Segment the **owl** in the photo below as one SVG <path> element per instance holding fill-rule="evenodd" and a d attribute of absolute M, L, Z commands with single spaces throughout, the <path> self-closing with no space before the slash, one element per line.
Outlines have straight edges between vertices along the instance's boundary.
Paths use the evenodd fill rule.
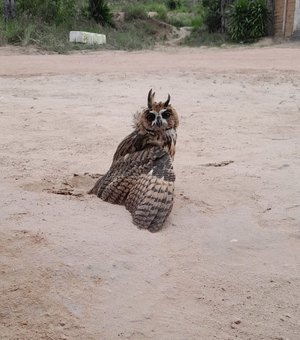
<path fill-rule="evenodd" d="M 139 229 L 147 229 L 151 232 L 156 232 L 160 230 L 171 211 L 173 206 L 175 175 L 173 169 L 172 162 L 174 158 L 177 135 L 176 131 L 179 123 L 178 115 L 175 109 L 170 103 L 170 94 L 165 102 L 155 102 L 155 94 L 151 89 L 148 94 L 147 107 L 134 115 L 134 121 L 133 123 L 134 131 L 130 134 L 120 143 L 115 152 L 111 166 L 107 173 L 99 179 L 89 193 L 94 194 L 103 200 L 115 204 L 120 204 L 125 205 L 126 209 L 131 213 L 133 222 Z"/>

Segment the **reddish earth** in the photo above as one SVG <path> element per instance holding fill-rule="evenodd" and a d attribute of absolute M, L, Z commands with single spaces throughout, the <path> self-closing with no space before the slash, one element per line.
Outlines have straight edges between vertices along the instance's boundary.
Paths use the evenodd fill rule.
<path fill-rule="evenodd" d="M 107 51 L 88 54 L 65 55 L 27 55 L 10 48 L 0 48 L 0 165 L 0 339 L 204 339 L 298 340 L 300 336 L 300 192 L 300 47 L 280 45 L 266 48 L 204 49 L 175 48 L 133 53 Z M 146 104 L 146 95 L 151 87 L 156 91 L 158 99 L 166 99 L 168 92 L 181 117 L 178 145 L 174 166 L 177 177 L 175 206 L 163 230 L 155 234 L 139 230 L 131 223 L 130 215 L 122 206 L 113 206 L 85 193 L 96 180 L 90 174 L 103 173 L 108 169 L 114 150 L 121 139 L 131 131 L 132 114 Z"/>

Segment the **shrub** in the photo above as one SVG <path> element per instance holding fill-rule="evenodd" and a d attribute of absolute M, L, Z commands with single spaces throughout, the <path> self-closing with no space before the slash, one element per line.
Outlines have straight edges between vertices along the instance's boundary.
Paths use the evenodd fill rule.
<path fill-rule="evenodd" d="M 113 25 L 113 16 L 111 11 L 108 5 L 105 0 L 89 0 L 88 10 L 90 17 L 94 19 L 97 23 L 104 25 L 108 24 L 109 25 Z"/>
<path fill-rule="evenodd" d="M 165 5 L 160 5 L 156 7 L 156 12 L 158 13 L 157 15 L 157 19 L 161 20 L 162 21 L 166 21 L 167 19 L 167 9 Z"/>
<path fill-rule="evenodd" d="M 157 42 L 156 31 L 150 23 L 146 21 L 142 20 L 138 20 L 130 22 L 125 22 L 120 24 L 117 29 L 113 30 L 111 29 L 105 28 L 106 31 L 103 32 L 107 34 L 108 44 L 104 48 L 116 49 L 129 50 L 133 50 L 148 49 L 153 48 L 156 42 Z"/>
<path fill-rule="evenodd" d="M 203 6 L 206 10 L 206 14 L 204 20 L 204 22 L 207 26 L 209 32 L 211 33 L 220 31 L 221 27 L 221 18 L 222 20 L 221 13 L 220 8 L 221 8 L 220 4 L 220 0 L 203 0 Z"/>
<path fill-rule="evenodd" d="M 202 27 L 204 20 L 202 15 L 199 14 L 197 15 L 192 19 L 191 23 L 193 28 L 195 28 Z"/>
<path fill-rule="evenodd" d="M 17 13 L 25 14 L 30 17 L 38 17 L 42 21 L 49 23 L 62 24 L 69 24 L 73 21 L 76 16 L 76 0 L 18 0 L 17 3 Z"/>
<path fill-rule="evenodd" d="M 270 19 L 270 14 L 268 9 L 266 0 L 235 0 L 230 8 L 228 26 L 228 31 L 230 38 L 234 41 L 239 42 L 237 41 L 250 42 L 256 40 L 266 35 L 267 31 L 268 23 Z"/>
<path fill-rule="evenodd" d="M 127 5 L 123 10 L 125 13 L 125 19 L 128 21 L 135 19 L 146 19 L 147 17 L 147 13 L 145 7 L 142 5 Z"/>
<path fill-rule="evenodd" d="M 173 10 L 175 10 L 181 8 L 182 4 L 180 0 L 167 0 L 166 3 L 166 4 L 168 8 L 168 9 Z"/>
<path fill-rule="evenodd" d="M 6 43 L 16 44 L 21 42 L 23 38 L 24 32 L 25 27 L 18 22 L 19 21 L 14 20 L 6 23 L 1 20 L 0 30 L 2 35 L 3 33 L 3 37 L 1 39 L 3 44 Z"/>
<path fill-rule="evenodd" d="M 6 23 L 0 19 L 0 42 L 3 44 L 13 44 L 25 46 L 29 45 L 33 43 L 44 50 L 55 51 L 55 52 L 64 53 L 70 48 L 68 41 L 68 32 L 63 25 L 58 26 L 54 24 L 52 25 L 48 25 L 38 20 L 34 20 L 34 22 L 24 15 L 21 16 L 19 15 L 17 20 Z"/>
<path fill-rule="evenodd" d="M 168 18 L 167 22 L 172 25 L 176 27 L 191 27 L 195 28 L 200 27 L 203 25 L 203 15 L 200 14 L 178 13 L 173 14 L 173 13 L 168 16 Z"/>
<path fill-rule="evenodd" d="M 226 38 L 224 34 L 218 33 L 209 33 L 204 31 L 199 28 L 193 30 L 190 36 L 188 36 L 185 40 L 185 44 L 189 46 L 220 46 L 226 42 Z"/>

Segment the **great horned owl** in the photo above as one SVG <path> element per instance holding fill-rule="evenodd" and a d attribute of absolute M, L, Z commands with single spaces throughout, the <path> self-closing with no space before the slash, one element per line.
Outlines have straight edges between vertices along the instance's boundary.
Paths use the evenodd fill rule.
<path fill-rule="evenodd" d="M 133 223 L 142 229 L 147 229 L 152 232 L 159 231 L 172 209 L 173 203 L 175 174 L 173 170 L 172 161 L 174 157 L 177 134 L 176 132 L 179 122 L 177 113 L 170 103 L 170 94 L 165 102 L 156 102 L 154 99 L 155 94 L 150 90 L 148 94 L 148 107 L 134 115 L 134 131 L 123 140 L 119 145 L 114 155 L 112 164 L 108 172 L 101 178 L 96 183 L 89 193 L 95 194 L 103 200 L 116 204 L 124 204 L 132 215 Z"/>

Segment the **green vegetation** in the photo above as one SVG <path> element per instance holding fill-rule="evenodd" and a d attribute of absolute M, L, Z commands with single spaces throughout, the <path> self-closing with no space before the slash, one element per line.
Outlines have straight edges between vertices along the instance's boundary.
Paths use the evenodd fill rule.
<path fill-rule="evenodd" d="M 166 3 L 167 6 L 169 10 L 173 10 L 180 9 L 182 6 L 182 2 L 179 0 L 167 0 Z"/>
<path fill-rule="evenodd" d="M 135 5 L 132 4 L 127 6 L 122 9 L 123 10 L 125 14 L 125 18 L 127 21 L 139 19 L 144 19 L 144 21 L 147 17 L 147 12 L 145 8 L 142 4 L 138 5 L 139 4 Z"/>
<path fill-rule="evenodd" d="M 228 33 L 231 39 L 236 42 L 252 42 L 266 35 L 268 23 L 270 19 L 270 15 L 268 9 L 266 0 L 235 0 L 233 4 L 231 5 L 229 15 L 228 29 Z"/>
<path fill-rule="evenodd" d="M 210 33 L 206 31 L 204 31 L 200 29 L 199 30 L 195 29 L 196 30 L 193 30 L 190 36 L 186 38 L 186 42 L 185 40 L 186 45 L 194 47 L 201 46 L 211 46 L 209 47 L 216 46 L 220 46 L 227 42 L 226 35 L 225 35 L 221 33 Z"/>
<path fill-rule="evenodd" d="M 206 33 L 200 25 L 194 29 L 190 37 L 187 38 L 187 44 L 195 46 L 202 45 L 221 45 L 227 41 L 249 43 L 254 42 L 260 38 L 267 35 L 268 27 L 270 23 L 270 12 L 268 8 L 267 0 L 202 0 L 202 3 L 204 11 L 204 24 L 207 28 Z"/>
<path fill-rule="evenodd" d="M 163 4 L 158 4 L 155 6 L 149 6 L 149 11 L 157 12 L 157 19 L 163 21 L 167 21 L 167 13 L 168 11 L 165 5 Z"/>
<path fill-rule="evenodd" d="M 230 0 L 222 1 L 226 6 L 221 10 L 221 0 L 200 0 L 196 2 L 191 0 L 116 0 L 112 1 L 100 0 L 17 0 L 17 18 L 6 23 L 3 18 L 2 7 L 0 7 L 0 45 L 7 44 L 14 44 L 23 46 L 34 45 L 44 50 L 66 53 L 70 50 L 104 48 L 129 50 L 151 48 L 158 42 L 162 43 L 172 36 L 172 27 L 167 25 L 160 25 L 160 21 L 176 27 L 192 27 L 192 34 L 186 39 L 185 44 L 196 46 L 203 45 L 222 45 L 227 39 L 238 42 L 247 42 L 252 41 L 266 34 L 266 28 L 268 24 L 269 13 L 266 4 L 266 0 Z M 75 30 L 107 34 L 107 42 L 105 46 L 92 46 L 68 43 L 69 30 Z M 124 19 L 114 20 L 114 12 L 124 12 Z M 149 17 L 149 12 L 154 12 L 155 21 Z M 227 28 L 222 27 L 223 22 L 227 22 Z"/>
<path fill-rule="evenodd" d="M 113 26 L 113 16 L 109 6 L 108 5 L 105 1 L 99 0 L 89 0 L 87 11 L 90 17 L 91 18 L 95 20 L 97 24 L 108 25 L 106 24 Z"/>
<path fill-rule="evenodd" d="M 77 9 L 75 0 L 50 0 L 46 1 L 42 0 L 17 0 L 17 13 L 21 13 L 21 15 L 33 18 L 37 18 L 45 23 L 58 25 L 65 24 L 69 24 L 73 21 L 77 14 L 76 11 Z"/>
<path fill-rule="evenodd" d="M 177 11 L 173 11 L 169 13 L 168 18 L 168 23 L 174 26 L 179 27 L 192 27 L 195 29 L 197 29 L 203 25 L 205 17 L 205 11 L 203 7 L 199 5 L 192 8 L 191 12 L 185 11 L 186 12 Z"/>
<path fill-rule="evenodd" d="M 219 32 L 221 29 L 221 22 L 222 18 L 221 13 L 221 0 L 203 0 L 203 8 L 204 6 L 206 12 L 205 15 L 204 22 L 208 29 L 208 32 L 211 33 Z"/>

